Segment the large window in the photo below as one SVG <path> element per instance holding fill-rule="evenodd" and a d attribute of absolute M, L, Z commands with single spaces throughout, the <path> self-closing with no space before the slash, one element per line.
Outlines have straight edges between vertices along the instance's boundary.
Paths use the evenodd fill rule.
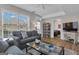
<path fill-rule="evenodd" d="M 9 11 L 2 11 L 4 12 L 0 12 L 0 38 L 5 38 L 9 37 L 12 32 L 15 31 L 27 31 L 28 29 L 29 20 L 28 22 L 29 19 L 28 16 L 24 15 L 19 14 L 21 15 L 18 14 L 20 13 L 17 13 Z"/>
<path fill-rule="evenodd" d="M 27 31 L 28 29 L 28 17 L 26 16 L 19 16 L 19 30 L 22 31 Z"/>
<path fill-rule="evenodd" d="M 3 15 L 3 29 L 4 37 L 8 37 L 9 36 L 11 32 L 18 30 L 18 20 L 16 14 L 11 12 L 4 12 Z"/>

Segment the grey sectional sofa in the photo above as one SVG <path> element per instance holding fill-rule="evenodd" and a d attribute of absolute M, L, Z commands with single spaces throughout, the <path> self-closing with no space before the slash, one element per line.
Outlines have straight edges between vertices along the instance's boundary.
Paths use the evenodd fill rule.
<path fill-rule="evenodd" d="M 27 53 L 25 53 L 20 49 L 16 46 L 15 45 L 11 46 L 7 43 L 7 41 L 0 40 L 0 54 L 3 55 L 3 54 L 6 55 L 25 55 Z"/>
<path fill-rule="evenodd" d="M 20 31 L 14 31 L 11 36 L 13 38 L 13 40 L 8 39 L 9 40 L 3 41 L 3 40 L 0 40 L 0 54 L 13 54 L 13 55 L 23 55 L 26 54 L 26 52 L 24 52 L 22 50 L 26 48 L 26 43 L 32 42 L 35 41 L 35 39 L 41 39 L 41 35 L 38 34 L 37 31 L 29 31 L 29 32 L 26 32 L 26 34 L 24 34 L 25 32 L 24 33 Z M 24 34 L 24 35 L 23 34 Z M 25 36 L 25 37 L 24 37 Z"/>
<path fill-rule="evenodd" d="M 26 34 L 24 31 L 24 33 L 20 31 L 15 31 L 11 34 L 13 34 L 13 39 L 14 37 L 16 44 L 17 42 L 17 46 L 21 49 L 24 49 L 26 47 L 26 43 L 32 42 L 36 40 L 34 39 L 38 39 L 41 40 L 41 34 L 38 34 L 37 31 L 33 30 L 35 31 L 30 31 L 26 32 Z M 23 34 L 25 33 L 25 35 Z M 15 38 L 16 37 L 18 38 Z"/>

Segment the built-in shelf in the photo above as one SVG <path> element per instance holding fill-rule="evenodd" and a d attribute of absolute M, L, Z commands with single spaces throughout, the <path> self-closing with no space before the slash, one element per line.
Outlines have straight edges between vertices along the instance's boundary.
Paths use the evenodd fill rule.
<path fill-rule="evenodd" d="M 50 27 L 51 27 L 50 23 L 43 23 L 43 37 L 46 38 L 50 38 Z"/>

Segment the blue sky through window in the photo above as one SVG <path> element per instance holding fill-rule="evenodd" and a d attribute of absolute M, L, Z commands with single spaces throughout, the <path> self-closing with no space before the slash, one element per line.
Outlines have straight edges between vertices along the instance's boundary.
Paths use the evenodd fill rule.
<path fill-rule="evenodd" d="M 28 19 L 28 17 L 26 16 L 19 16 L 19 21 L 23 23 L 26 23 Z"/>
<path fill-rule="evenodd" d="M 17 15 L 11 12 L 4 12 L 4 16 L 3 14 L 4 18 L 4 22 L 9 23 L 13 20 L 13 18 L 17 17 L 15 16 Z M 22 23 L 26 23 L 28 18 L 27 16 L 19 16 L 19 21 Z M 17 20 L 17 19 L 16 18 L 16 20 Z"/>
<path fill-rule="evenodd" d="M 9 23 L 13 20 L 12 18 L 16 17 L 16 14 L 15 14 L 11 12 L 4 12 L 3 16 L 4 18 L 4 22 Z"/>

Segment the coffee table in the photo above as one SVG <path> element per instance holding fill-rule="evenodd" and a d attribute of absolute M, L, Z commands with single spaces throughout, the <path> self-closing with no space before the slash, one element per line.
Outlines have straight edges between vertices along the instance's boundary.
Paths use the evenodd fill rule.
<path fill-rule="evenodd" d="M 41 42 L 39 46 L 34 46 L 34 42 L 30 44 L 28 43 L 26 44 L 27 48 L 26 49 L 26 53 L 31 53 L 32 54 L 36 52 L 31 52 L 32 50 L 36 50 L 34 51 L 38 52 L 39 55 L 53 55 L 51 54 L 56 55 L 57 55 L 61 52 L 61 48 L 59 46 L 59 48 L 53 45 L 52 45 L 45 43 Z M 56 52 L 56 50 L 57 50 L 57 51 Z M 35 55 L 36 55 L 36 54 L 35 53 Z"/>

